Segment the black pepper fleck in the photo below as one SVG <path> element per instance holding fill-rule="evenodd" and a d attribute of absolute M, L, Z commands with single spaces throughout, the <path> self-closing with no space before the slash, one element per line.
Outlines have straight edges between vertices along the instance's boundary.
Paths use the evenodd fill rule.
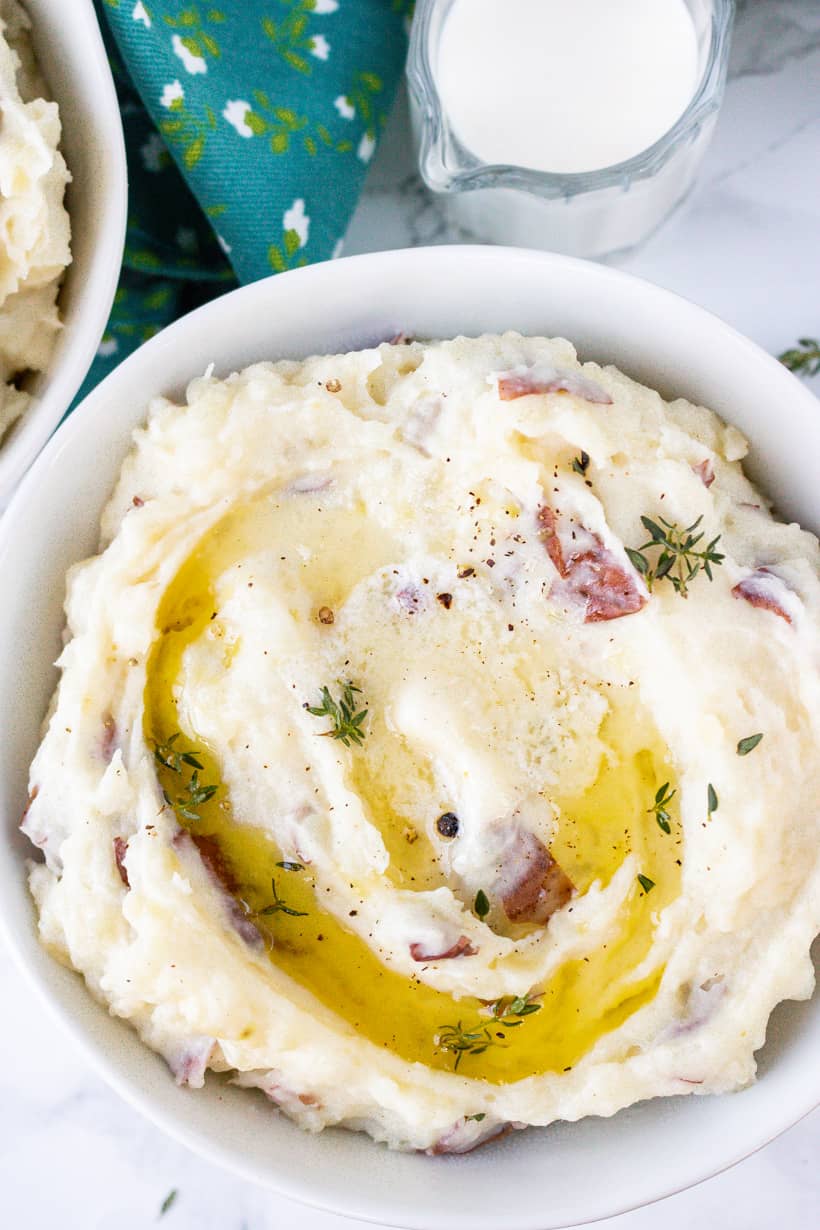
<path fill-rule="evenodd" d="M 458 835 L 459 827 L 459 820 L 456 814 L 451 812 L 446 812 L 438 818 L 436 826 L 440 835 L 447 838 L 453 838 Z"/>

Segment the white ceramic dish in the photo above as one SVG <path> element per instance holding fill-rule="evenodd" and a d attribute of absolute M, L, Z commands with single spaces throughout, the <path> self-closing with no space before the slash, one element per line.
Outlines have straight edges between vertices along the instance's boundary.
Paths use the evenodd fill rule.
<path fill-rule="evenodd" d="M 467 1157 L 436 1159 L 391 1153 L 360 1136 L 338 1131 L 310 1137 L 276 1114 L 263 1098 L 213 1079 L 201 1092 L 176 1088 L 163 1061 L 143 1047 L 129 1027 L 92 1001 L 79 977 L 58 966 L 38 945 L 23 861 L 32 851 L 16 829 L 26 796 L 27 770 L 56 673 L 51 666 L 59 647 L 66 566 L 96 550 L 98 516 L 150 395 L 182 392 L 188 379 L 214 361 L 220 374 L 258 359 L 351 349 L 404 331 L 421 337 L 516 329 L 530 333 L 566 334 L 585 356 L 612 362 L 662 390 L 707 403 L 747 433 L 753 442 L 752 469 L 785 514 L 819 530 L 820 500 L 815 463 L 820 454 L 820 419 L 815 398 L 771 358 L 712 316 L 667 292 L 607 268 L 541 253 L 510 249 L 460 247 L 373 254 L 284 274 L 229 294 L 176 323 L 123 363 L 62 427 L 24 480 L 0 525 L 0 575 L 15 578 L 4 601 L 0 640 L 0 710 L 8 717 L 0 747 L 0 917 L 13 954 L 54 1011 L 115 1089 L 162 1127 L 211 1159 L 306 1203 L 364 1219 L 427 1230 L 546 1230 L 605 1217 L 682 1189 L 727 1167 L 774 1137 L 820 1102 L 820 1000 L 780 1006 L 773 1016 L 756 1086 L 736 1095 L 645 1102 L 613 1118 L 523 1132 Z"/>
<path fill-rule="evenodd" d="M 23 0 L 32 23 L 32 39 L 41 70 L 60 109 L 62 124 L 62 149 L 73 178 L 65 196 L 72 228 L 72 261 L 61 289 L 59 304 L 63 325 L 48 370 L 27 379 L 26 387 L 34 399 L 0 445 L 0 509 L 8 502 L 11 492 L 60 421 L 85 377 L 107 322 L 122 259 L 127 207 L 127 180 L 124 144 L 115 90 L 91 0 L 71 0 L 70 7 L 50 0 Z"/>

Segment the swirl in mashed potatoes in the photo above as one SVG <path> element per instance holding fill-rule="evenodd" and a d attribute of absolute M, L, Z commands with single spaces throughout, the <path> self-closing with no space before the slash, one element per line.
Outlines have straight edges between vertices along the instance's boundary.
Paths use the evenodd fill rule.
<path fill-rule="evenodd" d="M 809 997 L 814 983 L 809 947 L 819 925 L 820 705 L 818 543 L 808 532 L 777 522 L 740 467 L 746 442 L 705 408 L 663 398 L 612 368 L 579 363 L 570 343 L 505 334 L 253 366 L 227 379 L 194 379 L 184 405 L 155 400 L 103 517 L 101 553 L 70 572 L 62 679 L 34 766 L 24 829 L 45 856 L 30 872 L 43 942 L 167 1060 L 179 1083 L 201 1086 L 208 1068 L 258 1089 L 307 1129 L 340 1123 L 402 1148 L 459 1153 L 512 1127 L 605 1114 L 650 1096 L 731 1091 L 751 1082 L 770 1011 L 781 999 Z M 689 551 L 670 553 L 658 533 Z"/>
<path fill-rule="evenodd" d="M 69 219 L 62 200 L 70 176 L 59 148 L 61 126 L 57 103 L 50 101 L 31 48 L 29 19 L 16 0 L 0 0 L 0 440 L 13 422 L 27 409 L 31 395 L 14 383 L 28 371 L 43 371 L 48 365 L 60 325 L 57 301 L 61 277 L 71 260 Z"/>

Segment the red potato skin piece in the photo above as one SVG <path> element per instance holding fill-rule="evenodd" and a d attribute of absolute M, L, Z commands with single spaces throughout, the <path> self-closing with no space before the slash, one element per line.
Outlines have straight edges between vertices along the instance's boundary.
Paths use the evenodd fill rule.
<path fill-rule="evenodd" d="M 325 490 L 331 486 L 333 482 L 332 477 L 322 474 L 315 474 L 307 473 L 296 479 L 289 485 L 288 490 L 291 493 L 302 494 L 314 494 Z"/>
<path fill-rule="evenodd" d="M 557 518 L 555 512 L 550 506 L 544 505 L 539 508 L 537 516 L 540 537 L 550 559 L 561 577 L 565 578 L 568 574 L 568 569 L 557 533 Z"/>
<path fill-rule="evenodd" d="M 433 953 L 427 951 L 423 943 L 415 942 L 410 944 L 410 953 L 413 960 L 417 962 L 427 962 L 476 955 L 478 951 L 470 942 L 467 936 L 462 935 L 450 948 L 443 952 Z"/>
<path fill-rule="evenodd" d="M 513 1123 L 499 1124 L 495 1130 L 465 1147 L 458 1145 L 457 1140 L 459 1123 L 430 1148 L 424 1151 L 427 1156 L 443 1156 L 464 1155 L 484 1146 L 501 1140 L 514 1130 Z"/>
<path fill-rule="evenodd" d="M 276 1105 L 286 1109 L 289 1102 L 296 1100 L 303 1106 L 321 1108 L 322 1104 L 319 1098 L 314 1094 L 305 1092 L 297 1093 L 281 1080 L 278 1080 L 264 1088 L 265 1096 Z"/>
<path fill-rule="evenodd" d="M 39 786 L 34 784 L 28 795 L 26 805 L 20 817 L 19 825 L 22 827 L 26 820 L 32 805 L 39 794 Z"/>
<path fill-rule="evenodd" d="M 648 599 L 638 586 L 636 575 L 626 571 L 605 547 L 598 535 L 587 531 L 583 537 L 592 540 L 592 546 L 579 547 L 578 552 L 565 556 L 557 531 L 557 518 L 553 509 L 545 505 L 540 508 L 537 516 L 540 536 L 551 561 L 565 584 L 564 592 L 583 602 L 585 608 L 584 623 L 608 621 L 638 612 L 646 605 Z"/>
<path fill-rule="evenodd" d="M 200 1088 L 202 1085 L 217 1042 L 214 1038 L 204 1037 L 191 1040 L 188 1044 L 184 1044 L 170 1056 L 166 1055 L 166 1061 L 178 1086 Z"/>
<path fill-rule="evenodd" d="M 203 863 L 211 875 L 227 892 L 232 894 L 238 891 L 239 885 L 232 869 L 226 859 L 217 838 L 211 835 L 196 834 L 188 832 L 188 836 L 197 848 Z"/>
<path fill-rule="evenodd" d="M 125 865 L 125 856 L 127 852 L 128 842 L 126 838 L 117 835 L 113 840 L 113 848 L 115 861 L 120 878 L 125 887 L 130 889 L 130 886 L 127 869 Z"/>
<path fill-rule="evenodd" d="M 701 480 L 704 486 L 708 489 L 715 482 L 715 474 L 713 465 L 711 459 L 707 458 L 691 467 L 694 472 Z"/>
<path fill-rule="evenodd" d="M 106 763 L 110 763 L 112 759 L 117 746 L 117 729 L 115 720 L 111 714 L 107 714 L 103 723 L 103 731 L 100 748 L 103 759 Z"/>
<path fill-rule="evenodd" d="M 509 373 L 499 376 L 497 383 L 499 399 L 503 401 L 510 401 L 525 396 L 536 394 L 561 393 L 574 395 L 594 404 L 612 405 L 612 398 L 602 388 L 584 376 L 574 373 L 564 375 L 556 374 L 545 379 L 529 373 Z"/>
<path fill-rule="evenodd" d="M 395 593 L 395 600 L 399 608 L 409 615 L 413 615 L 422 610 L 425 605 L 425 596 L 421 590 L 415 585 L 408 584 Z"/>
<path fill-rule="evenodd" d="M 510 922 L 523 923 L 530 922 L 545 925 L 553 914 L 569 901 L 575 890 L 573 883 L 563 871 L 541 840 L 533 833 L 522 830 L 514 849 L 517 873 L 503 889 L 500 895 L 504 910 Z"/>
<path fill-rule="evenodd" d="M 791 625 L 792 619 L 789 613 L 779 605 L 775 597 L 771 592 L 771 583 L 774 575 L 765 568 L 761 568 L 734 586 L 731 592 L 735 598 L 743 599 L 754 607 L 766 610 L 778 616 Z"/>
<path fill-rule="evenodd" d="M 243 940 L 251 947 L 260 948 L 264 942 L 261 933 L 248 916 L 240 902 L 236 897 L 240 886 L 229 863 L 226 859 L 217 838 L 211 835 L 195 834 L 181 828 L 174 838 L 174 845 L 182 847 L 189 843 L 195 847 L 204 866 L 212 879 L 222 891 L 224 904 L 232 926 Z"/>

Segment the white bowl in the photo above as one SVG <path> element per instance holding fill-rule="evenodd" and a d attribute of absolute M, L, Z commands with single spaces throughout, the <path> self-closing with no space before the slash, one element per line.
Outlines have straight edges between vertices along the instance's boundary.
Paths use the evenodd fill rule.
<path fill-rule="evenodd" d="M 176 1088 L 163 1061 L 144 1047 L 130 1028 L 92 1000 L 80 978 L 54 962 L 39 946 L 23 860 L 33 851 L 16 829 L 26 798 L 27 771 L 56 674 L 51 665 L 60 645 L 64 570 L 96 549 L 98 517 L 150 395 L 182 392 L 188 379 L 214 361 L 220 374 L 260 359 L 351 349 L 403 331 L 422 337 L 506 330 L 565 335 L 576 342 L 584 356 L 612 362 L 664 391 L 707 403 L 748 434 L 753 443 L 751 468 L 786 514 L 820 529 L 820 492 L 816 480 L 820 425 L 816 401 L 779 364 L 711 315 L 671 294 L 608 268 L 542 253 L 500 248 L 427 248 L 361 256 L 280 275 L 224 296 L 169 327 L 122 364 L 63 425 L 24 480 L 0 525 L 0 575 L 15 578 L 5 595 L 0 633 L 0 711 L 8 716 L 0 750 L 0 914 L 13 954 L 54 1011 L 115 1089 L 162 1127 L 209 1158 L 306 1203 L 356 1217 L 427 1230 L 549 1230 L 611 1215 L 682 1189 L 734 1163 L 795 1122 L 820 1101 L 820 1000 L 780 1006 L 773 1016 L 756 1086 L 736 1095 L 649 1101 L 616 1116 L 522 1132 L 467 1157 L 437 1159 L 392 1153 L 351 1132 L 305 1135 L 256 1095 L 211 1078 L 200 1092 Z"/>
<path fill-rule="evenodd" d="M 127 208 L 127 179 L 124 144 L 116 93 L 91 0 L 72 3 L 70 15 L 55 0 L 23 0 L 32 24 L 32 39 L 39 66 L 59 107 L 62 125 L 62 149 L 72 177 L 65 199 L 70 218 L 72 259 L 60 293 L 59 304 L 63 326 L 47 370 L 27 379 L 25 386 L 34 399 L 0 444 L 0 509 L 8 502 L 11 492 L 64 415 L 86 375 L 106 325 L 118 279 L 123 250 Z"/>

